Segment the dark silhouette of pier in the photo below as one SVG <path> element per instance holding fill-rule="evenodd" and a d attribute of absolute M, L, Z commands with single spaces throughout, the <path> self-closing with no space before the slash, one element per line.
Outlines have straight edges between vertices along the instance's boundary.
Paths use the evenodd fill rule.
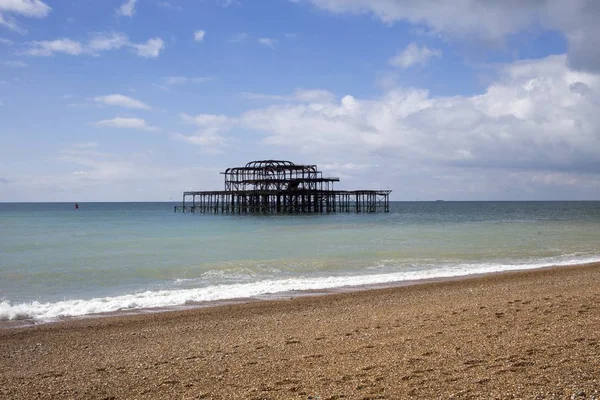
<path fill-rule="evenodd" d="M 192 191 L 184 192 L 182 206 L 175 206 L 175 212 L 189 212 L 223 214 L 304 214 L 348 212 L 389 212 L 389 195 L 392 190 L 334 190 L 333 184 L 340 181 L 338 177 L 323 177 L 322 172 L 318 170 L 316 165 L 297 165 L 289 161 L 273 160 L 251 161 L 243 167 L 229 168 L 222 173 L 225 177 L 225 191 Z"/>

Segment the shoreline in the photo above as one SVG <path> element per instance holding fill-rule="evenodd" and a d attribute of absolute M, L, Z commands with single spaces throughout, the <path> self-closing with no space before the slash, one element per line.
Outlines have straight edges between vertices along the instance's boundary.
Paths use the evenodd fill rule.
<path fill-rule="evenodd" d="M 207 398 L 304 399 L 381 398 L 558 398 L 600 398 L 600 380 L 597 371 L 600 354 L 600 263 L 488 274 L 481 276 L 343 293 L 240 303 L 167 312 L 76 319 L 0 331 L 0 398 Z"/>
<path fill-rule="evenodd" d="M 25 328 L 45 325 L 59 324 L 81 319 L 85 320 L 99 318 L 107 318 L 145 314 L 178 312 L 240 304 L 244 304 L 252 302 L 275 301 L 307 297 L 316 297 L 375 290 L 395 288 L 418 285 L 466 280 L 488 276 L 561 268 L 573 268 L 591 265 L 600 265 L 600 261 L 560 265 L 537 266 L 532 268 L 516 269 L 452 276 L 447 276 L 408 280 L 364 284 L 318 289 L 297 290 L 262 294 L 257 296 L 233 298 L 195 302 L 180 305 L 125 309 L 106 312 L 92 313 L 80 315 L 56 317 L 49 320 L 39 320 L 32 318 L 28 318 L 9 320 L 0 320 L 0 331 L 4 329 Z"/>

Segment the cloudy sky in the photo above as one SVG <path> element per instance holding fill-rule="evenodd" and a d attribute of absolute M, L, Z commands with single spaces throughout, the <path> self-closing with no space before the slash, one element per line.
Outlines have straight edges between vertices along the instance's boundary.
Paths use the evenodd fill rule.
<path fill-rule="evenodd" d="M 519 200 L 600 199 L 600 23 L 600 1 L 589 0 L 68 0 L 0 0 L 0 201 L 163 201 L 179 199 L 183 190 L 222 189 L 221 170 L 257 159 L 281 159 L 320 165 L 326 174 L 342 178 L 338 188 L 391 188 L 393 200 Z"/>

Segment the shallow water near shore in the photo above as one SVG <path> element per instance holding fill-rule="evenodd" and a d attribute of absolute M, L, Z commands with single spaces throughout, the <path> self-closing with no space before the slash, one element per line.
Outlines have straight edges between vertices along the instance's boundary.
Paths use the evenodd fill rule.
<path fill-rule="evenodd" d="M 0 203 L 0 320 L 51 320 L 56 318 L 126 310 L 177 306 L 200 302 L 252 297 L 306 290 L 317 290 L 408 281 L 600 261 L 600 202 L 392 202 L 390 213 L 281 216 L 245 216 L 173 214 L 173 203 L 81 203 L 78 211 L 69 203 Z"/>

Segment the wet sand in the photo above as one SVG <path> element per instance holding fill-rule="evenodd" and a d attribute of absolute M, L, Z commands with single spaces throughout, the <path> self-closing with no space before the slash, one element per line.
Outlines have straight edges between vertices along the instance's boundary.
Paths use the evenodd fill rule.
<path fill-rule="evenodd" d="M 118 399 L 122 398 L 289 399 L 513 398 L 600 399 L 600 264 L 488 275 L 476 278 L 328 295 L 227 305 L 183 311 L 78 319 L 32 327 L 0 329 L 0 398 L 13 399 L 64 398 Z"/>

